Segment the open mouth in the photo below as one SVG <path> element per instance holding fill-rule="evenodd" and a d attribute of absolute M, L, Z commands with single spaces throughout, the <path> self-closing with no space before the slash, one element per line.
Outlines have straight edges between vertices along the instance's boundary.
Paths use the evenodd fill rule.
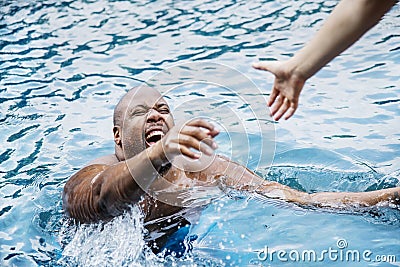
<path fill-rule="evenodd" d="M 165 134 L 164 134 L 162 130 L 156 129 L 154 130 L 152 130 L 146 133 L 145 138 L 146 143 L 147 147 L 149 147 L 153 145 L 164 137 Z"/>

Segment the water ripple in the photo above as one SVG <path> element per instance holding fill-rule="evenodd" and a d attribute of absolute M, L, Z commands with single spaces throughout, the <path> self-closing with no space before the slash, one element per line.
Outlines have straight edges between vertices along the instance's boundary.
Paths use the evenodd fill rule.
<path fill-rule="evenodd" d="M 249 68 L 254 60 L 285 60 L 301 47 L 321 25 L 338 1 L 231 1 L 181 1 L 41 0 L 37 1 L 2 1 L 0 7 L 0 265 L 55 266 L 63 250 L 58 240 L 62 222 L 61 190 L 69 176 L 90 160 L 113 151 L 112 132 L 112 113 L 114 105 L 128 89 L 143 82 L 156 73 L 174 64 L 210 60 L 234 67 L 252 79 L 267 97 L 272 85 L 272 76 Z M 355 45 L 333 61 L 306 84 L 296 116 L 288 123 L 277 123 L 277 152 L 274 167 L 269 174 L 261 165 L 259 172 L 262 176 L 308 192 L 336 190 L 366 191 L 399 185 L 399 89 L 400 35 L 395 33 L 399 26 L 400 9 L 398 4 L 381 22 Z M 227 263 L 226 256 L 232 257 L 232 265 L 238 265 L 232 253 L 219 248 L 220 244 L 229 247 L 229 240 L 235 243 L 243 262 L 248 261 L 246 248 L 235 235 L 248 224 L 248 217 L 255 220 L 248 232 L 258 233 L 245 243 L 264 246 L 266 242 L 294 238 L 294 242 L 306 244 L 310 236 L 322 236 L 323 240 L 314 239 L 316 244 L 327 242 L 340 231 L 359 244 L 380 243 L 372 240 L 382 240 L 384 248 L 390 251 L 399 247 L 399 243 L 391 239 L 399 230 L 390 227 L 390 223 L 399 213 L 376 210 L 376 219 L 367 216 L 372 224 L 358 221 L 354 216 L 319 215 L 297 216 L 293 226 L 293 210 L 267 203 L 260 209 L 259 204 L 243 199 L 235 202 L 217 202 L 206 211 L 203 220 L 212 220 L 218 214 L 225 218 L 202 233 L 211 248 L 197 247 L 198 254 L 182 262 L 166 261 L 172 265 L 190 265 L 190 261 L 204 266 Z M 220 95 L 217 103 L 222 106 L 236 95 Z M 386 221 L 378 232 L 374 225 L 378 220 Z M 295 228 L 301 225 L 316 225 L 310 233 L 307 227 Z M 206 98 L 206 94 L 198 93 L 189 97 Z M 237 105 L 237 110 L 246 111 L 246 105 Z M 201 102 L 192 109 L 201 111 Z M 256 118 L 245 118 L 250 123 Z M 367 237 L 379 232 L 380 236 Z"/>

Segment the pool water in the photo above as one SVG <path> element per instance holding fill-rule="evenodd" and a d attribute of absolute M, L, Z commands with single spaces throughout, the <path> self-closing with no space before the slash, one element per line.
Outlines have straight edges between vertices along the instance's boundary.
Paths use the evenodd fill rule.
<path fill-rule="evenodd" d="M 131 1 L 91 0 L 59 1 L 53 0 L 25 1 L 18 0 L 0 2 L 0 266 L 294 266 L 400 266 L 400 208 L 372 208 L 360 213 L 308 210 L 255 195 L 228 190 L 202 212 L 199 223 L 191 227 L 189 234 L 198 238 L 190 244 L 194 249 L 183 257 L 157 257 L 145 247 L 140 212 L 134 209 L 131 213 L 117 218 L 102 230 L 97 226 L 72 227 L 62 213 L 61 193 L 68 178 L 90 160 L 113 152 L 112 131 L 112 111 L 119 98 L 130 88 L 147 80 L 158 72 L 178 64 L 194 62 L 213 62 L 234 68 L 253 81 L 264 95 L 269 93 L 273 80 L 272 75 L 251 69 L 251 63 L 258 60 L 284 60 L 300 49 L 321 25 L 338 1 L 307 2 L 303 1 Z M 385 18 L 356 44 L 333 61 L 307 83 L 301 97 L 298 111 L 292 119 L 274 124 L 276 148 L 273 164 L 249 160 L 246 165 L 265 179 L 276 181 L 307 192 L 332 191 L 364 191 L 400 186 L 400 75 L 400 7 L 398 3 Z M 270 251 L 296 251 L 313 250 L 318 253 L 330 249 L 345 252 L 349 250 L 371 251 L 370 261 L 347 261 L 325 257 L 324 261 L 295 262 L 286 255 L 286 262 Z M 226 154 L 230 152 L 224 145 L 230 141 L 223 133 L 217 140 L 220 144 L 219 153 Z M 237 147 L 231 157 L 239 162 L 247 150 Z M 397 261 L 393 263 L 375 261 L 377 256 L 396 256 Z M 258 147 L 261 141 L 254 135 L 243 135 L 251 140 L 251 146 Z M 200 100 L 207 95 L 197 94 Z"/>

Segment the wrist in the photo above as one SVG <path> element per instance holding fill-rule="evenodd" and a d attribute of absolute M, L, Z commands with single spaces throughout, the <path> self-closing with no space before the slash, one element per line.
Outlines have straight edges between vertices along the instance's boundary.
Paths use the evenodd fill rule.
<path fill-rule="evenodd" d="M 150 147 L 146 149 L 147 155 L 154 167 L 155 168 L 158 170 L 164 165 L 168 163 L 169 163 L 169 161 L 165 154 L 163 147 L 162 142 L 157 142 L 157 143 Z"/>
<path fill-rule="evenodd" d="M 290 73 L 292 77 L 295 77 L 299 79 L 300 80 L 306 81 L 308 79 L 313 75 L 312 71 L 305 65 L 306 60 L 302 60 L 296 56 L 293 57 L 287 61 L 287 65 Z"/>

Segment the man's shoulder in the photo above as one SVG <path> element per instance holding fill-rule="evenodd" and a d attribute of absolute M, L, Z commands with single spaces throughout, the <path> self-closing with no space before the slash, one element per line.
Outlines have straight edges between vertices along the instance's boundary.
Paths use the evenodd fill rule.
<path fill-rule="evenodd" d="M 97 164 L 104 165 L 112 165 L 118 163 L 119 161 L 115 154 L 111 154 L 104 156 L 91 161 L 85 166 L 95 165 L 99 165 Z"/>
<path fill-rule="evenodd" d="M 80 182 L 83 178 L 84 180 L 88 179 L 92 179 L 97 176 L 109 167 L 119 162 L 117 158 L 114 154 L 109 154 L 111 155 L 104 156 L 94 160 L 90 162 L 73 175 L 72 175 L 67 184 L 78 182 Z"/>

